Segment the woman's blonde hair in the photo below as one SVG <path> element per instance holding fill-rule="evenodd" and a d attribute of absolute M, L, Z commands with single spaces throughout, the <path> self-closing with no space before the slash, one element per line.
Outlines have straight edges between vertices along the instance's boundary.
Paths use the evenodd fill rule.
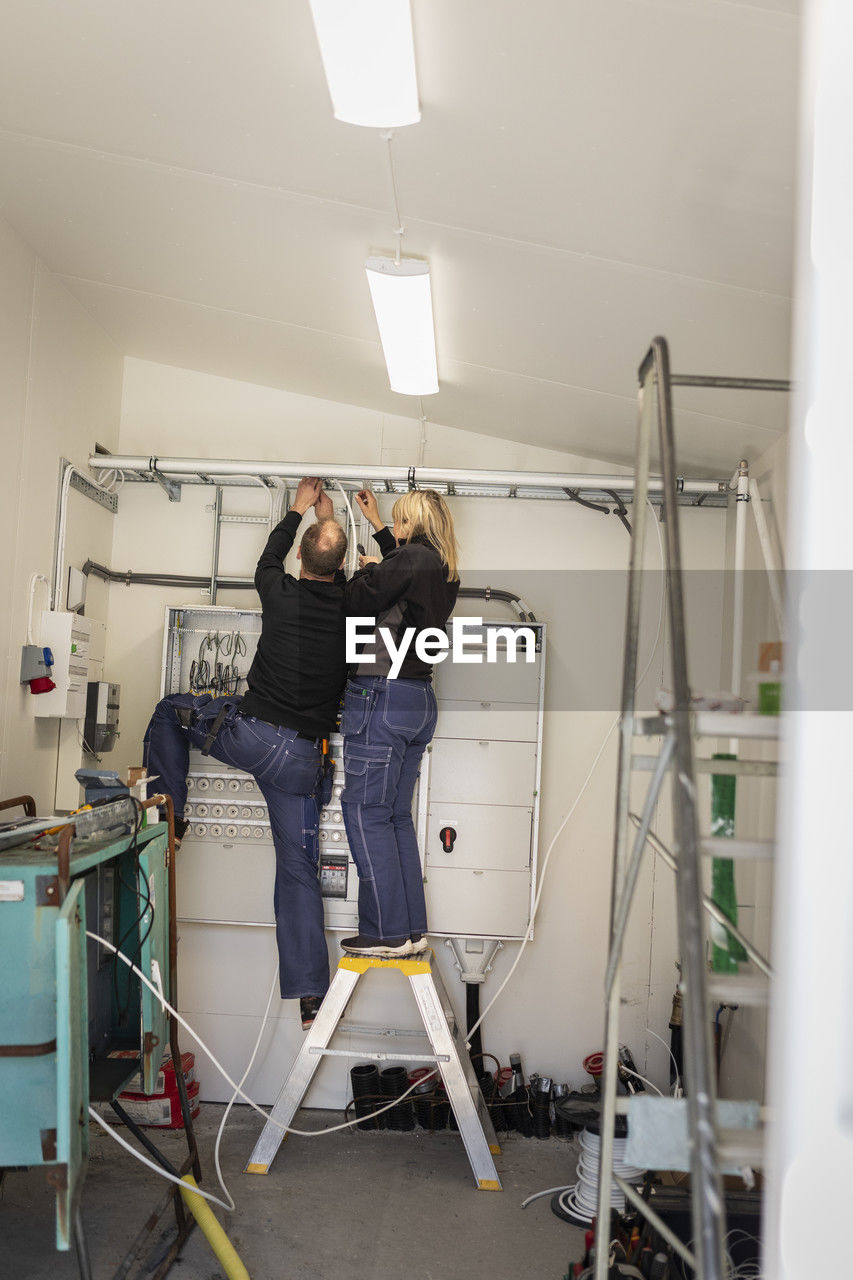
<path fill-rule="evenodd" d="M 423 536 L 438 551 L 447 570 L 447 578 L 450 582 L 459 580 L 458 564 L 459 554 L 452 515 L 446 502 L 439 493 L 431 489 L 409 491 L 396 500 L 392 510 L 393 520 L 400 525 L 402 532 L 402 541 L 407 542 L 418 536 Z"/>

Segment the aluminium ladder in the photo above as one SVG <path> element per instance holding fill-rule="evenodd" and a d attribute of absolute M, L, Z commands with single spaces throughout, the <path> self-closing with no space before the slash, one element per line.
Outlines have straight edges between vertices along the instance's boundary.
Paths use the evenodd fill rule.
<path fill-rule="evenodd" d="M 703 1280 L 725 1280 L 724 1209 L 720 1164 L 753 1165 L 762 1163 L 761 1135 L 739 1116 L 730 1129 L 721 1130 L 713 1069 L 708 999 L 753 1005 L 769 1001 L 770 964 L 702 891 L 701 856 L 772 857 L 773 842 L 720 840 L 699 837 L 695 778 L 698 772 L 775 776 L 776 762 L 761 760 L 694 760 L 694 737 L 777 739 L 780 722 L 772 717 L 693 713 L 688 675 L 671 390 L 673 385 L 786 390 L 789 384 L 767 380 L 677 376 L 670 373 L 667 343 L 655 338 L 639 370 L 639 411 L 621 711 L 609 954 L 605 984 L 607 1004 L 602 1103 L 595 1280 L 607 1280 L 611 1190 L 613 1182 Z M 614 1122 L 619 1111 L 634 1115 L 639 1129 L 640 1111 L 650 1101 L 644 1098 L 616 1099 L 622 944 L 644 849 L 647 844 L 675 871 L 679 946 L 682 974 L 684 1069 L 687 1088 L 687 1147 L 691 1174 L 692 1254 L 635 1191 L 612 1173 Z M 665 570 L 675 707 L 670 715 L 640 718 L 635 708 L 642 570 L 652 436 L 652 399 L 657 396 L 658 441 L 664 481 L 662 519 L 665 530 Z M 703 909 L 743 945 L 760 975 L 707 976 Z M 675 853 L 669 851 L 650 828 L 654 811 L 666 775 L 671 775 Z M 632 776 L 638 769 L 652 772 L 641 814 L 631 813 L 630 792 Z M 685 1108 L 674 1099 L 654 1099 L 658 1128 L 677 1128 L 676 1112 Z M 659 736 L 661 750 L 655 755 L 637 754 L 634 738 Z"/>
<path fill-rule="evenodd" d="M 468 1052 L 458 1047 L 459 1034 L 454 1013 L 439 973 L 433 969 L 429 959 L 383 959 L 345 955 L 339 962 L 337 971 L 313 1024 L 308 1031 L 277 1100 L 246 1166 L 246 1173 L 267 1174 L 315 1072 L 324 1056 L 339 1056 L 380 1061 L 399 1060 L 400 1054 L 330 1049 L 329 1044 L 362 976 L 371 971 L 398 971 L 409 980 L 433 1053 L 429 1055 L 404 1054 L 405 1060 L 436 1064 L 452 1107 L 478 1189 L 497 1191 L 502 1189 L 492 1156 L 501 1152 Z"/>

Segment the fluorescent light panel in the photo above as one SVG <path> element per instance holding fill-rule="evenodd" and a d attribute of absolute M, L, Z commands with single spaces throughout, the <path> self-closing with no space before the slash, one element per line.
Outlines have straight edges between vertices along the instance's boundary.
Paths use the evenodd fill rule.
<path fill-rule="evenodd" d="M 309 0 L 336 120 L 363 126 L 390 129 L 418 122 L 421 117 L 417 88 L 410 0 Z"/>
<path fill-rule="evenodd" d="M 425 261 L 404 258 L 398 264 L 394 258 L 368 257 L 365 267 L 392 391 L 410 395 L 427 395 L 438 392 L 438 383 L 429 266 Z"/>

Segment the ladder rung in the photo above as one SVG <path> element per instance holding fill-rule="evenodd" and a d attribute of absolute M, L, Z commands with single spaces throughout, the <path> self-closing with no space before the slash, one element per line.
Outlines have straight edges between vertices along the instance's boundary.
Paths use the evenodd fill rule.
<path fill-rule="evenodd" d="M 717 759 L 697 758 L 694 762 L 694 772 L 704 774 L 746 776 L 776 776 L 778 772 L 778 763 L 774 761 Z M 633 754 L 631 762 L 633 769 L 651 771 L 656 767 L 658 755 Z"/>
<path fill-rule="evenodd" d="M 738 974 L 725 975 L 721 974 L 709 974 L 706 980 L 706 989 L 709 1000 L 720 1003 L 759 1007 L 768 1005 L 770 990 L 768 977 L 762 975 L 748 974 L 744 975 Z"/>
<path fill-rule="evenodd" d="M 403 1054 L 399 1052 L 393 1053 L 377 1051 L 348 1050 L 327 1048 L 315 1046 L 308 1049 L 309 1054 L 315 1056 L 327 1056 L 349 1058 L 365 1058 L 378 1061 L 390 1061 L 398 1062 L 401 1056 L 405 1057 L 407 1061 L 418 1061 L 432 1063 L 439 1061 L 450 1061 L 449 1055 L 433 1053 L 429 1055 L 411 1053 L 407 1051 Z"/>
<path fill-rule="evenodd" d="M 779 717 L 725 712 L 700 711 L 693 714 L 693 727 L 695 735 L 699 736 L 767 740 L 779 739 L 781 722 Z M 666 715 L 637 717 L 635 721 L 635 734 L 639 736 L 659 736 L 672 729 L 672 716 Z"/>
<path fill-rule="evenodd" d="M 759 840 L 730 839 L 722 837 L 703 837 L 701 841 L 701 850 L 706 856 L 745 860 L 749 859 L 764 860 L 773 858 L 775 853 L 775 840 Z"/>
<path fill-rule="evenodd" d="M 338 1029 L 341 1033 L 345 1032 L 351 1034 L 389 1038 L 423 1038 L 426 1034 L 424 1028 L 399 1029 L 360 1024 L 339 1022 Z"/>
<path fill-rule="evenodd" d="M 706 711 L 697 713 L 695 717 L 695 732 L 700 736 L 753 739 L 758 740 L 778 740 L 780 736 L 781 722 L 780 717 L 751 714 L 736 714 Z"/>

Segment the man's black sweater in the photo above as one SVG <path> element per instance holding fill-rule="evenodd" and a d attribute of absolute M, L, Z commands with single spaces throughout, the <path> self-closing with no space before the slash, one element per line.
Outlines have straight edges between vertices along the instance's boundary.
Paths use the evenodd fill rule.
<path fill-rule="evenodd" d="M 256 567 L 255 584 L 262 603 L 262 630 L 256 654 L 248 675 L 248 691 L 239 707 L 242 713 L 319 738 L 328 737 L 333 729 L 346 676 L 345 647 L 344 580 L 342 574 L 332 582 L 294 577 L 284 571 L 283 562 L 293 544 L 301 519 L 300 513 L 291 509 L 272 532 Z"/>

